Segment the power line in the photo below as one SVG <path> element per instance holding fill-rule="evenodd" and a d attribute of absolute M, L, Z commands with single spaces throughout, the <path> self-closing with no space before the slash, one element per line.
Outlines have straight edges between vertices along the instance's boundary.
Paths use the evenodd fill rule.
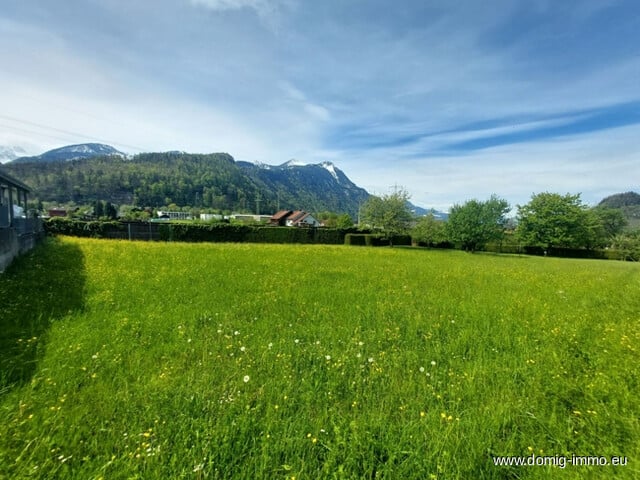
<path fill-rule="evenodd" d="M 102 139 L 95 137 L 54 127 L 9 116 L 0 114 L 0 118 L 13 122 L 32 126 L 43 129 L 68 135 L 72 137 L 81 138 L 95 142 L 109 144 L 113 144 L 135 150 L 142 151 L 150 151 L 150 149 L 146 149 L 138 146 L 130 145 L 120 142 L 112 140 Z M 30 131 L 19 127 L 9 126 L 3 125 L 3 127 L 38 135 L 42 135 L 64 141 L 70 141 L 67 139 L 61 139 L 61 138 L 50 134 Z"/>

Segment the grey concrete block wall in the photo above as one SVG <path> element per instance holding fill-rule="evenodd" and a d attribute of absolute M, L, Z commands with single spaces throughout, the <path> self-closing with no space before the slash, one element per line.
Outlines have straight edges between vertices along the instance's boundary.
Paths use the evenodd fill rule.
<path fill-rule="evenodd" d="M 13 260 L 17 256 L 27 249 L 21 249 L 19 238 L 15 230 L 11 228 L 0 228 L 0 272 L 4 271 L 6 268 Z"/>

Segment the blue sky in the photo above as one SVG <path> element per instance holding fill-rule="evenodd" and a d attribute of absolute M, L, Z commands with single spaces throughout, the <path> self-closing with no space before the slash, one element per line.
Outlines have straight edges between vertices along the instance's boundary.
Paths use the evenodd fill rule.
<path fill-rule="evenodd" d="M 613 193 L 640 189 L 640 4 L 635 0 L 487 0 L 432 1 L 324 0 L 162 0 L 148 1 L 92 0 L 0 0 L 0 102 L 0 146 L 21 146 L 32 154 L 71 143 L 103 142 L 127 152 L 182 150 L 193 152 L 228 152 L 238 159 L 278 165 L 292 158 L 308 163 L 332 161 L 354 181 L 373 193 L 388 193 L 395 184 L 405 186 L 416 204 L 443 209 L 472 198 L 485 199 L 495 192 L 513 205 L 525 203 L 536 192 L 580 193 L 590 205 Z"/>

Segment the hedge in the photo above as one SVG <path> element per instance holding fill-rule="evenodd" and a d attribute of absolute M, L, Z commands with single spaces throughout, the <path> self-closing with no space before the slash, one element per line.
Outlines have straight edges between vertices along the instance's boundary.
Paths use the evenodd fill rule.
<path fill-rule="evenodd" d="M 218 224 L 139 222 L 100 222 L 92 221 L 88 222 L 60 217 L 55 217 L 44 223 L 47 233 L 86 237 L 150 240 L 195 242 L 238 242 L 273 243 L 343 244 L 345 235 L 353 230 L 323 228 L 306 228 L 274 227 L 220 223 Z"/>
<path fill-rule="evenodd" d="M 382 234 L 356 233 L 347 233 L 344 242 L 346 245 L 359 246 L 387 246 L 391 245 L 404 246 L 411 246 L 411 235 L 396 235 L 389 237 Z"/>

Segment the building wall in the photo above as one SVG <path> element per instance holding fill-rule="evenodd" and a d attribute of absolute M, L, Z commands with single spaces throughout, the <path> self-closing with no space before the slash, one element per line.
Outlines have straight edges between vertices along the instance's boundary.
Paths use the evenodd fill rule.
<path fill-rule="evenodd" d="M 5 270 L 6 268 L 20 252 L 20 243 L 17 234 L 14 229 L 8 228 L 0 228 L 0 272 Z"/>

